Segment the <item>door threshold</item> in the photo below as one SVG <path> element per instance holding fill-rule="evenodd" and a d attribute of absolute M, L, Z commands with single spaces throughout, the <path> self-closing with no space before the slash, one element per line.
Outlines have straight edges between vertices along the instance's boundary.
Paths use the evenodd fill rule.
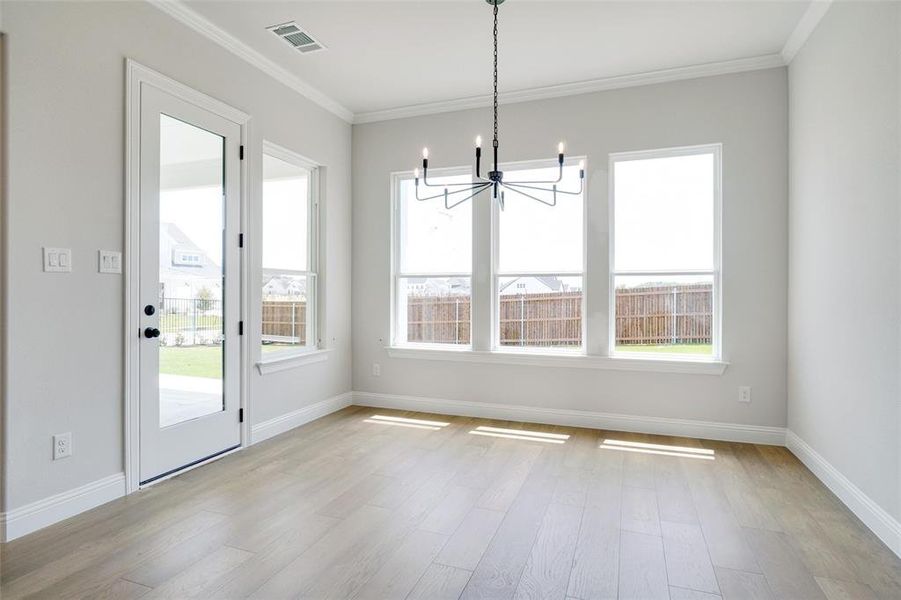
<path fill-rule="evenodd" d="M 239 444 L 195 461 L 151 478 L 140 482 L 139 487 L 140 489 L 151 486 L 181 474 L 202 466 L 236 452 L 243 447 Z"/>

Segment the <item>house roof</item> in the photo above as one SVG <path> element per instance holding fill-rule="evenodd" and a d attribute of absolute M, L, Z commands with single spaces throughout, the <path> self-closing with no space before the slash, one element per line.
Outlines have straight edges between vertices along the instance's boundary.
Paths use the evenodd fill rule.
<path fill-rule="evenodd" d="M 500 287 L 500 291 L 502 292 L 518 281 L 525 279 L 531 279 L 539 282 L 552 291 L 559 291 L 562 287 L 562 282 L 558 277 L 552 276 L 531 276 L 527 277 L 517 277 L 512 279 Z"/>
<path fill-rule="evenodd" d="M 220 267 L 176 225 L 172 223 L 160 223 L 160 278 L 186 279 L 191 278 L 205 279 L 221 277 L 222 273 Z M 186 252 L 199 255 L 200 260 L 198 265 L 188 265 L 176 264 L 174 260 L 176 251 Z"/>

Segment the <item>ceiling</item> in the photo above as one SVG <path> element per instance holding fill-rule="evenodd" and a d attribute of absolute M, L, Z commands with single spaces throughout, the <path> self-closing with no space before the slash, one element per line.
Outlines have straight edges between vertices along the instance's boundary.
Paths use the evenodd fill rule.
<path fill-rule="evenodd" d="M 182 4 L 294 78 L 357 115 L 417 105 L 483 96 L 491 93 L 492 9 L 482 0 L 436 1 L 296 1 L 292 2 L 191 0 Z M 761 57 L 777 58 L 810 4 L 809 0 L 771 1 L 626 1 L 508 0 L 500 6 L 500 92 L 509 92 Z M 328 48 L 308 55 L 299 53 L 265 27 L 294 20 Z"/>

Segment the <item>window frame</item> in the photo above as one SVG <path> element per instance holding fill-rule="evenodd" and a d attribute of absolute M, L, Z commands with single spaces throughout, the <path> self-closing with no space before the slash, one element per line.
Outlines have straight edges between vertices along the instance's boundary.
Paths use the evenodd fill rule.
<path fill-rule="evenodd" d="M 608 226 L 609 236 L 608 289 L 608 336 L 607 353 L 612 358 L 620 358 L 652 360 L 675 360 L 697 362 L 719 362 L 723 360 L 722 345 L 723 339 L 722 330 L 723 314 L 722 291 L 722 143 L 707 144 L 613 153 L 609 154 L 608 173 Z M 615 210 L 615 190 L 616 162 L 712 154 L 714 158 L 713 181 L 714 186 L 713 211 L 713 270 L 619 271 L 615 270 L 615 247 L 616 233 Z M 641 353 L 640 359 L 635 353 L 616 350 L 616 277 L 631 276 L 648 276 L 661 275 L 672 276 L 711 275 L 713 284 L 712 314 L 712 353 L 708 355 L 697 355 L 656 352 Z"/>
<path fill-rule="evenodd" d="M 472 259 L 469 272 L 436 272 L 432 273 L 404 272 L 401 268 L 401 236 L 404 225 L 400 208 L 400 187 L 402 182 L 414 179 L 414 170 L 391 172 L 390 181 L 390 286 L 389 317 L 390 321 L 389 345 L 396 348 L 419 349 L 430 349 L 450 351 L 472 351 L 474 334 L 472 323 L 473 306 L 475 299 Z M 398 336 L 400 332 L 400 313 L 402 307 L 398 304 L 400 280 L 412 277 L 438 278 L 447 277 L 468 277 L 470 281 L 470 337 L 469 344 L 460 344 L 401 341 Z M 473 176 L 472 166 L 453 167 L 430 168 L 429 173 L 432 177 Z M 476 210 L 470 206 L 471 254 L 474 260 Z"/>
<path fill-rule="evenodd" d="M 260 155 L 260 241 L 259 245 L 260 257 L 258 263 L 260 280 L 256 283 L 260 288 L 260 300 L 258 317 L 260 328 L 260 340 L 257 346 L 258 362 L 261 372 L 266 371 L 282 370 L 278 368 L 263 369 L 265 365 L 287 361 L 293 358 L 321 351 L 320 322 L 320 233 L 321 175 L 322 165 L 298 153 L 264 139 Z M 265 154 L 308 171 L 307 218 L 307 271 L 279 270 L 280 273 L 307 277 L 308 284 L 307 291 L 306 339 L 304 345 L 262 354 L 262 277 L 265 270 L 263 263 L 263 243 L 265 225 L 263 220 L 264 208 L 264 188 L 265 184 L 264 159 Z"/>
<path fill-rule="evenodd" d="M 496 352 L 547 355 L 587 356 L 588 340 L 587 314 L 588 248 L 588 182 L 585 178 L 582 183 L 582 270 L 569 272 L 500 272 L 499 266 L 500 238 L 499 232 L 500 222 L 500 208 L 497 202 L 492 201 L 491 206 L 490 242 L 491 246 L 490 269 L 491 305 L 491 351 Z M 539 277 L 541 276 L 566 277 L 582 277 L 581 316 L 581 343 L 578 347 L 516 346 L 500 345 L 500 307 L 499 280 L 503 277 Z M 553 158 L 503 163 L 498 167 L 505 172 L 556 167 L 558 163 Z M 586 174 L 589 168 L 587 155 L 564 158 L 564 167 L 577 166 L 582 160 Z"/>

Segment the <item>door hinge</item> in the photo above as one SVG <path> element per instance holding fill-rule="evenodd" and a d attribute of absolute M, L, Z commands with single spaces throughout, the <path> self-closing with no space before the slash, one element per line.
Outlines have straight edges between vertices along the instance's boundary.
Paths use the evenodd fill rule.
<path fill-rule="evenodd" d="M 244 145 L 240 145 L 239 148 L 239 160 L 244 160 Z"/>
<path fill-rule="evenodd" d="M 244 422 L 244 410 L 243 408 L 239 408 L 238 414 L 239 418 L 239 422 L 242 423 Z"/>
<path fill-rule="evenodd" d="M 239 248 L 243 248 L 244 246 L 244 234 L 240 232 L 239 237 L 238 244 Z"/>
<path fill-rule="evenodd" d="M 244 335 L 244 323 L 243 321 L 239 321 L 238 326 L 238 335 Z"/>

